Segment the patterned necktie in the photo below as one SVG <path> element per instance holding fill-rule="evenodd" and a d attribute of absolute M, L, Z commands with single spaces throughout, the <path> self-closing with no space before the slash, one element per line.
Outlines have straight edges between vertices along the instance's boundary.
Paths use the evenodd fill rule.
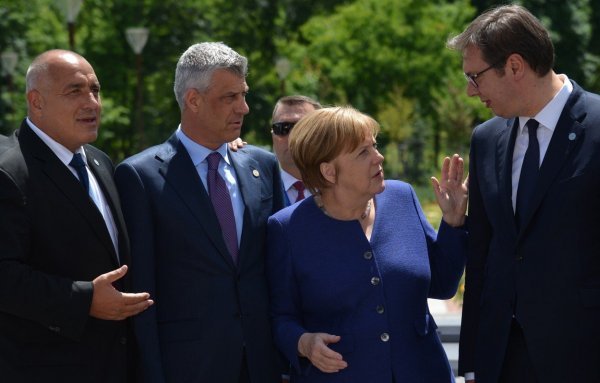
<path fill-rule="evenodd" d="M 305 187 L 302 181 L 297 181 L 292 185 L 297 191 L 297 197 L 295 201 L 296 202 L 303 200 L 305 197 L 304 193 Z"/>
<path fill-rule="evenodd" d="M 529 143 L 524 158 L 519 179 L 516 202 L 516 209 L 515 216 L 519 231 L 523 226 L 523 220 L 531 206 L 530 206 L 539 172 L 539 163 L 540 155 L 539 144 L 536 133 L 540 123 L 531 118 L 526 125 L 528 129 Z"/>
<path fill-rule="evenodd" d="M 69 165 L 75 169 L 81 184 L 84 188 L 87 194 L 89 195 L 89 180 L 88 175 L 84 161 L 82 157 L 81 153 L 75 153 L 72 159 L 69 164 Z"/>
<path fill-rule="evenodd" d="M 237 235 L 235 219 L 231 199 L 225 182 L 218 172 L 218 167 L 222 156 L 217 152 L 213 152 L 207 157 L 208 167 L 207 180 L 209 195 L 219 222 L 226 245 L 235 264 L 237 265 L 238 251 Z"/>

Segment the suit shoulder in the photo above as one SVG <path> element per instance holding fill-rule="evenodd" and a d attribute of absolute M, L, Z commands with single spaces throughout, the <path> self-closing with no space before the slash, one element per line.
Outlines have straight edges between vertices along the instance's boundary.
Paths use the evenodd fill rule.
<path fill-rule="evenodd" d="M 146 166 L 150 163 L 154 162 L 157 158 L 161 158 L 161 154 L 168 151 L 172 150 L 171 146 L 165 143 L 157 145 L 148 148 L 123 160 L 117 167 L 118 168 L 122 165 L 128 165 L 137 168 Z"/>
<path fill-rule="evenodd" d="M 267 160 L 268 161 L 276 161 L 276 158 L 274 154 L 262 148 L 252 145 L 246 145 L 241 149 L 237 151 L 241 154 L 246 154 L 255 159 L 259 161 Z"/>
<path fill-rule="evenodd" d="M 385 180 L 385 188 L 380 197 L 384 200 L 412 199 L 415 194 L 413 187 L 408 183 L 403 181 L 397 180 Z"/>

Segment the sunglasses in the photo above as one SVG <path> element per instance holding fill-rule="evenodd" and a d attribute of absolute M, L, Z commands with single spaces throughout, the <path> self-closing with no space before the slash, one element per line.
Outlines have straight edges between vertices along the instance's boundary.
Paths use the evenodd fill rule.
<path fill-rule="evenodd" d="M 284 136 L 288 135 L 296 123 L 297 122 L 277 122 L 272 124 L 272 130 L 273 134 L 280 136 Z"/>

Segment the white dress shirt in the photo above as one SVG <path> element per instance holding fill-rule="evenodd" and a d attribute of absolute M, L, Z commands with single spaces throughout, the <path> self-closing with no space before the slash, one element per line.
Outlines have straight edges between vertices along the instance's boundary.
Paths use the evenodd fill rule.
<path fill-rule="evenodd" d="M 243 198 L 237 180 L 234 168 L 228 156 L 227 144 L 224 144 L 216 150 L 209 149 L 197 143 L 191 139 L 181 130 L 180 124 L 175 134 L 181 142 L 189 154 L 207 193 L 209 193 L 207 183 L 208 163 L 206 159 L 212 152 L 219 152 L 224 160 L 219 162 L 218 172 L 225 182 L 229 192 L 232 204 L 235 219 L 238 244 L 239 247 L 243 226 L 243 218 L 245 208 Z"/>
<path fill-rule="evenodd" d="M 539 163 L 541 168 L 541 166 L 559 118 L 566 103 L 573 89 L 572 83 L 569 80 L 566 75 L 558 75 L 563 81 L 563 86 L 550 102 L 534 117 L 519 116 L 519 125 L 515 143 L 512 164 L 512 200 L 513 210 L 515 212 L 517 191 L 522 165 L 529 141 L 528 132 L 525 125 L 529 119 L 533 118 L 539 122 L 539 127 L 536 132 L 539 144 L 540 154 L 540 159 Z"/>
<path fill-rule="evenodd" d="M 281 176 L 284 187 L 290 204 L 293 204 L 296 200 L 298 196 L 298 190 L 293 186 L 296 181 L 301 181 L 282 169 L 280 169 Z M 305 198 L 311 196 L 312 194 L 308 188 L 305 188 L 304 193 Z"/>

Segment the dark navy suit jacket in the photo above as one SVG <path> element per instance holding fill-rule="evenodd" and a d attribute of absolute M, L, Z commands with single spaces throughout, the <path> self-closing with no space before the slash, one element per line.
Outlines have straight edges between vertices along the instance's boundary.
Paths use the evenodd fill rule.
<path fill-rule="evenodd" d="M 135 332 L 140 345 L 140 364 L 143 382 L 212 382 L 237 383 L 244 348 L 252 382 L 273 382 L 281 380 L 279 358 L 272 339 L 268 314 L 268 296 L 264 265 L 266 250 L 266 224 L 268 216 L 284 206 L 279 169 L 275 156 L 263 150 L 248 145 L 236 152 L 229 153 L 245 205 L 243 229 L 239 251 L 239 266 L 234 265 L 225 245 L 217 218 L 208 195 L 187 151 L 174 134 L 166 143 L 151 148 L 126 160 L 117 167 L 115 178 L 123 201 L 124 215 L 130 227 L 134 288 L 149 292 L 155 299 L 156 304 L 135 319 Z"/>
<path fill-rule="evenodd" d="M 292 364 L 291 382 L 341 382 L 371 383 L 393 382 L 413 382 L 436 383 L 453 381 L 452 372 L 436 331 L 437 327 L 428 309 L 427 298 L 447 299 L 453 296 L 464 268 L 467 242 L 465 230 L 452 228 L 443 223 L 438 236 L 425 218 L 412 188 L 406 183 L 387 180 L 385 191 L 375 197 L 376 217 L 370 242 L 366 237 L 358 221 L 339 221 L 326 216 L 316 205 L 312 196 L 281 211 L 269 219 L 268 234 L 269 251 L 267 262 L 271 296 L 274 334 L 278 347 Z M 323 373 L 297 354 L 298 340 L 304 332 L 324 332 L 341 336 L 341 342 L 328 346 L 342 354 L 349 366 L 337 373 Z"/>
<path fill-rule="evenodd" d="M 542 163 L 532 208 L 527 214 L 523 230 L 517 233 L 511 201 L 511 182 L 512 160 L 516 129 L 512 121 L 496 117 L 477 127 L 473 133 L 470 157 L 470 201 L 469 212 L 470 246 L 466 275 L 466 286 L 460 344 L 460 373 L 475 371 L 477 383 L 496 383 L 501 369 L 513 313 L 522 327 L 535 374 L 539 382 L 549 383 L 569 381 L 600 382 L 600 96 L 586 92 L 573 82 L 574 89 L 563 110 Z"/>

